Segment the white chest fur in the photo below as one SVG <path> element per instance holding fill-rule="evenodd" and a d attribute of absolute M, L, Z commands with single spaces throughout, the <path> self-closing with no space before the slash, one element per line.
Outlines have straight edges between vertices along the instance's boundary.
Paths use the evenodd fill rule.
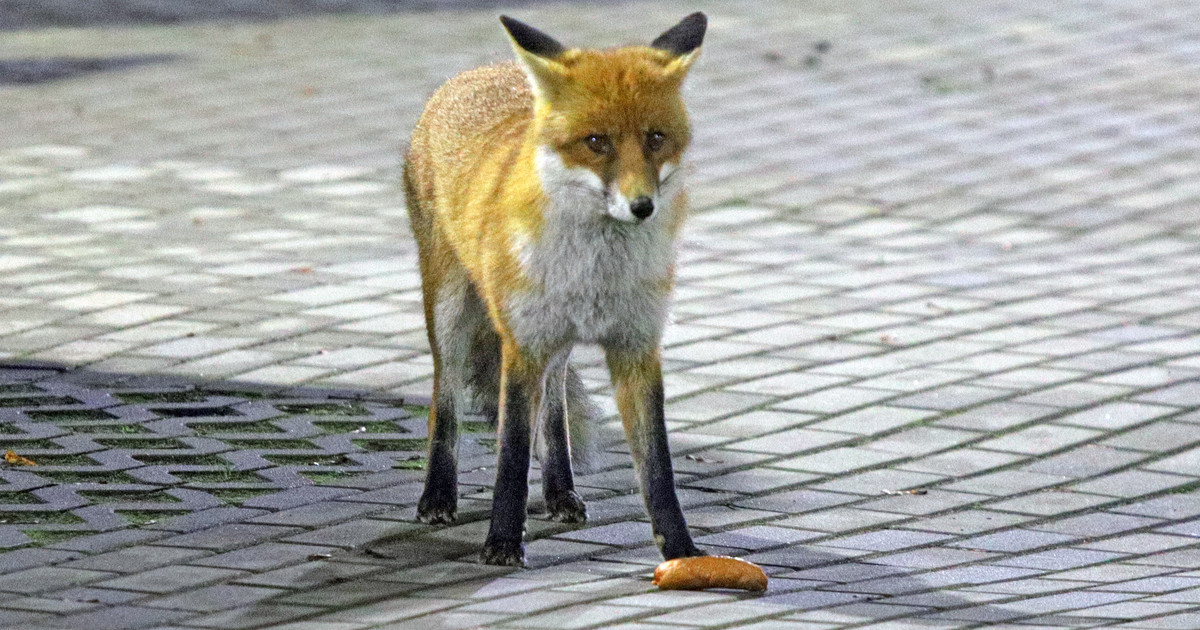
<path fill-rule="evenodd" d="M 539 161 L 544 190 L 549 201 L 542 233 L 536 241 L 520 236 L 511 244 L 533 289 L 511 296 L 509 305 L 510 324 L 519 344 L 534 351 L 552 353 L 564 345 L 576 342 L 614 343 L 637 348 L 657 344 L 666 314 L 668 299 L 667 287 L 675 257 L 675 244 L 669 229 L 678 190 L 663 190 L 656 213 L 641 223 L 618 221 L 609 214 L 602 182 L 587 170 L 563 168 L 560 161 L 543 159 Z"/>

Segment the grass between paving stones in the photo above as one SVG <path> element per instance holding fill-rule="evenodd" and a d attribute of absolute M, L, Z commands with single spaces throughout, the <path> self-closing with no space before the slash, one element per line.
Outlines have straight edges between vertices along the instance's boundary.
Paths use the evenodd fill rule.
<path fill-rule="evenodd" d="M 299 474 L 309 479 L 315 484 L 321 485 L 326 484 L 331 484 L 340 481 L 362 476 L 368 474 L 372 474 L 368 471 L 354 471 L 331 470 L 327 471 L 300 471 Z"/>
<path fill-rule="evenodd" d="M 190 455 L 182 454 L 137 454 L 133 455 L 134 458 L 148 465 L 229 465 L 228 461 L 215 454 L 195 455 Z"/>
<path fill-rule="evenodd" d="M 47 471 L 40 468 L 34 468 L 26 470 L 46 479 L 62 484 L 79 483 L 112 484 L 123 484 L 140 483 L 132 477 L 122 472 L 108 471 Z"/>
<path fill-rule="evenodd" d="M 420 455 L 415 455 L 408 458 L 397 461 L 393 467 L 394 469 L 417 470 L 425 470 L 427 461 L 425 457 Z"/>
<path fill-rule="evenodd" d="M 163 511 L 141 510 L 114 510 L 114 512 L 123 518 L 132 525 L 139 526 L 156 523 L 159 520 L 185 513 L 180 511 Z"/>
<path fill-rule="evenodd" d="M 48 440 L 40 439 L 42 440 L 33 440 L 6 442 L 3 447 L 4 450 L 11 449 L 15 451 L 19 454 L 29 450 L 62 450 L 63 446 Z"/>
<path fill-rule="evenodd" d="M 96 466 L 101 464 L 97 461 L 83 454 L 61 455 L 44 454 L 31 458 L 40 466 Z"/>
<path fill-rule="evenodd" d="M 350 419 L 343 420 L 317 421 L 312 424 L 326 433 L 333 434 L 364 433 L 405 433 L 410 432 L 392 421 L 371 421 L 367 422 Z"/>
<path fill-rule="evenodd" d="M 6 512 L 0 511 L 0 525 L 7 524 L 29 525 L 34 524 L 65 525 L 84 523 L 84 519 L 69 512 L 63 511 L 36 511 Z"/>
<path fill-rule="evenodd" d="M 280 433 L 285 432 L 267 420 L 262 420 L 251 422 L 221 422 L 187 423 L 188 427 L 197 435 L 204 436 L 221 433 Z"/>
<path fill-rule="evenodd" d="M 296 404 L 289 404 L 275 405 L 275 408 L 284 413 L 295 415 L 322 416 L 367 416 L 371 415 L 369 410 L 362 404 L 351 402 L 326 403 Z"/>
<path fill-rule="evenodd" d="M 45 502 L 26 490 L 27 491 L 4 491 L 0 492 L 0 505 L 15 505 L 44 504 Z"/>
<path fill-rule="evenodd" d="M 356 439 L 351 442 L 356 446 L 370 452 L 416 451 L 424 451 L 428 442 L 424 439 Z"/>
<path fill-rule="evenodd" d="M 213 389 L 211 390 L 203 390 L 203 393 L 212 396 L 219 396 L 240 398 L 248 400 L 257 400 L 269 397 L 270 393 L 251 391 Z"/>
<path fill-rule="evenodd" d="M 168 503 L 179 503 L 181 500 L 167 493 L 166 489 L 157 489 L 153 490 L 117 490 L 79 491 L 78 495 L 96 504 L 143 502 Z"/>
<path fill-rule="evenodd" d="M 25 397 L 0 398 L 0 407 L 28 407 L 51 406 L 78 405 L 84 403 L 71 397 L 61 396 L 29 396 Z M 30 412 L 33 413 L 65 413 L 60 411 L 52 412 Z"/>
<path fill-rule="evenodd" d="M 80 409 L 76 410 L 28 411 L 24 414 L 34 421 L 39 422 L 68 423 L 82 421 L 111 420 L 116 420 L 118 417 L 98 409 Z M 78 404 L 77 400 L 67 403 L 46 403 L 49 404 Z M 0 406 L 4 406 L 1 400 Z"/>
<path fill-rule="evenodd" d="M 44 390 L 37 387 L 30 383 L 10 383 L 6 384 L 0 385 L 0 394 L 21 394 L 32 393 L 45 394 Z"/>
<path fill-rule="evenodd" d="M 335 466 L 340 465 L 356 465 L 356 463 L 345 456 L 341 454 L 267 454 L 262 457 L 273 463 L 281 465 Z"/>
<path fill-rule="evenodd" d="M 32 540 L 32 544 L 39 547 L 51 545 L 83 535 L 93 534 L 95 532 L 89 531 L 67 530 L 56 530 L 50 531 L 46 530 L 26 529 L 19 530 Z"/>
<path fill-rule="evenodd" d="M 265 479 L 251 471 L 236 471 L 231 468 L 214 471 L 172 471 L 168 473 L 187 484 L 234 483 L 263 483 Z"/>
<path fill-rule="evenodd" d="M 289 440 L 281 440 L 267 438 L 263 439 L 222 439 L 225 444 L 239 448 L 255 450 L 311 450 L 319 448 L 310 441 L 297 439 Z"/>
<path fill-rule="evenodd" d="M 97 434 L 115 434 L 128 435 L 145 434 L 149 430 L 139 425 L 129 424 L 121 424 L 117 425 L 109 424 L 103 424 L 101 425 L 72 425 L 68 427 L 72 433 Z"/>
<path fill-rule="evenodd" d="M 192 407 L 170 408 L 147 408 L 147 410 L 161 417 L 173 418 L 225 417 L 242 415 L 229 406 L 223 406 L 219 407 Z"/>
<path fill-rule="evenodd" d="M 109 448 L 128 449 L 160 450 L 189 448 L 188 445 L 176 439 L 170 438 L 94 438 L 96 443 Z"/>
<path fill-rule="evenodd" d="M 123 402 L 127 404 L 170 403 L 178 403 L 201 402 L 206 400 L 210 396 L 203 392 L 189 390 L 187 391 L 153 392 L 132 392 L 116 393 L 117 397 Z"/>
<path fill-rule="evenodd" d="M 7 423 L 0 423 L 0 435 L 10 435 L 25 434 L 26 432 L 15 426 L 11 424 Z"/>
<path fill-rule="evenodd" d="M 233 505 L 240 505 L 246 501 L 260 496 L 272 494 L 280 491 L 280 488 L 222 488 L 218 489 L 210 488 L 205 488 L 204 491 L 214 496 L 226 504 Z"/>

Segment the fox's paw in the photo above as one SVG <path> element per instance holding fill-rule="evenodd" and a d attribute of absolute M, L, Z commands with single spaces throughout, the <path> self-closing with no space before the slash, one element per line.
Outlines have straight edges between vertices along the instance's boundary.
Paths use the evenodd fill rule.
<path fill-rule="evenodd" d="M 707 553 L 697 548 L 689 538 L 685 542 L 674 544 L 663 544 L 660 546 L 663 557 L 668 560 L 685 557 L 696 557 L 709 555 Z"/>
<path fill-rule="evenodd" d="M 449 524 L 456 522 L 456 515 L 457 495 L 452 492 L 446 492 L 432 491 L 427 487 L 418 504 L 417 518 L 420 522 L 430 524 Z"/>
<path fill-rule="evenodd" d="M 485 544 L 480 555 L 480 561 L 485 564 L 491 565 L 525 567 L 525 560 L 524 547 L 521 541 L 494 541 L 489 539 Z"/>
<path fill-rule="evenodd" d="M 568 491 L 546 498 L 547 519 L 565 523 L 584 523 L 587 519 L 586 506 L 581 497 L 574 491 Z"/>

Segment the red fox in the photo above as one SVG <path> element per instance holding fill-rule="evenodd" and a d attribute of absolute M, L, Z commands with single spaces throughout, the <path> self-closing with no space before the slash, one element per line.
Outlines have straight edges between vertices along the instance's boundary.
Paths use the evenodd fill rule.
<path fill-rule="evenodd" d="M 417 516 L 426 523 L 453 522 L 457 506 L 457 423 L 470 392 L 491 400 L 484 410 L 498 422 L 499 459 L 490 527 L 480 558 L 487 564 L 522 565 L 532 429 L 544 434 L 543 489 L 549 518 L 567 522 L 584 522 L 587 510 L 573 483 L 571 435 L 588 419 L 588 397 L 568 358 L 575 343 L 597 343 L 603 348 L 657 544 L 666 559 L 701 554 L 691 539 L 676 495 L 664 421 L 660 345 L 674 274 L 675 244 L 686 210 L 680 163 L 691 136 L 680 87 L 699 53 L 708 21 L 697 11 L 647 45 L 603 50 L 567 48 L 541 31 L 503 15 L 500 19 L 512 42 L 518 61 L 481 67 L 453 77 L 431 97 L 413 133 L 403 172 L 407 206 L 418 246 L 425 315 L 434 364 L 433 403 L 430 408 L 428 470 Z"/>

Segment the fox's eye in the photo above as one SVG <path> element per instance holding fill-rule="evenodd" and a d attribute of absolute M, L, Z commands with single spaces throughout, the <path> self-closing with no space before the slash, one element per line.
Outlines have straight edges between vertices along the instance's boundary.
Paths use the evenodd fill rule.
<path fill-rule="evenodd" d="M 649 151 L 654 152 L 660 151 L 664 146 L 666 138 L 665 134 L 655 131 L 647 134 L 646 139 L 646 146 Z"/>
<path fill-rule="evenodd" d="M 590 150 L 598 154 L 603 155 L 611 153 L 613 147 L 611 141 L 606 135 L 594 134 L 586 137 L 584 140 Z"/>

